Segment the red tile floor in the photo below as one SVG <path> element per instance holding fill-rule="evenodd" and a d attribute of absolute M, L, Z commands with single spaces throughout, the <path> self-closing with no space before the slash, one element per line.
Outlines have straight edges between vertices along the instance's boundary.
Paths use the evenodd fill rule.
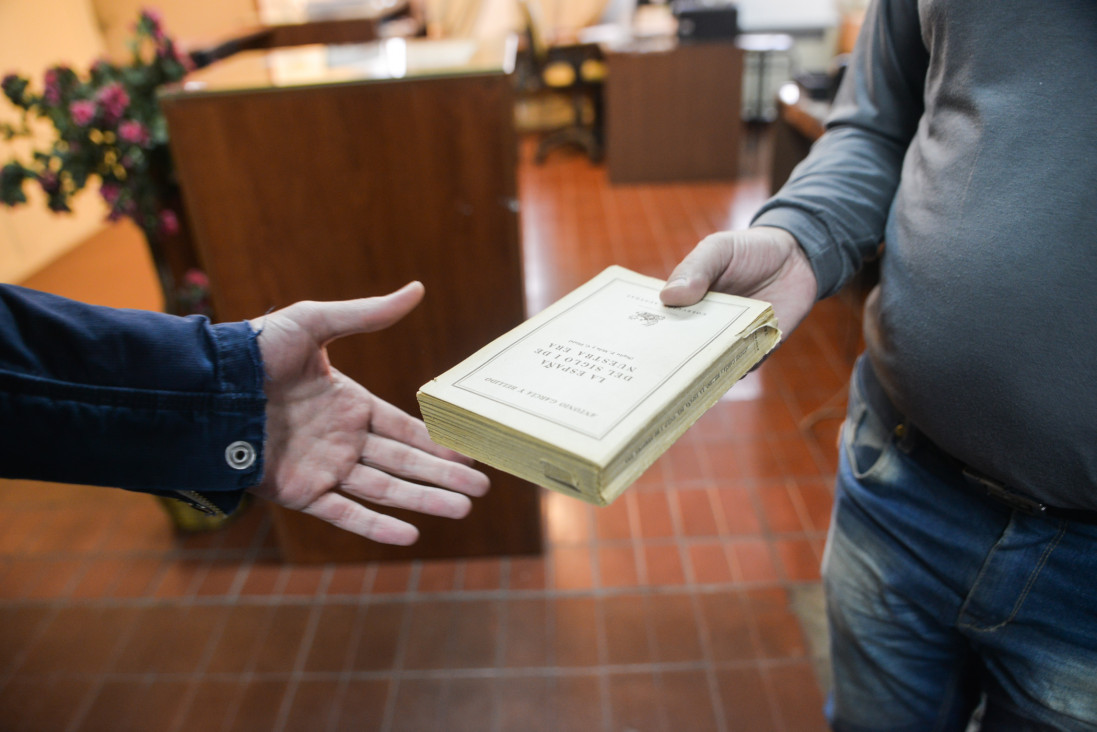
<path fill-rule="evenodd" d="M 175 535 L 153 498 L 108 489 L 0 481 L 0 730 L 27 730 L 309 730 L 634 731 L 806 732 L 825 728 L 811 641 L 793 607 L 800 592 L 815 588 L 829 517 L 838 408 L 857 339 L 856 307 L 837 298 L 819 306 L 793 338 L 700 420 L 634 487 L 609 508 L 596 509 L 558 494 L 543 494 L 547 543 L 543 557 L 288 567 L 278 561 L 265 511 L 255 507 L 218 533 Z M 530 308 L 535 311 L 613 262 L 662 276 L 709 231 L 743 225 L 766 193 L 765 178 L 748 169 L 736 183 L 609 186 L 604 168 L 562 151 L 537 167 L 523 144 L 520 182 Z M 79 281 L 94 282 L 95 257 L 82 261 Z M 755 170 L 764 168 L 763 144 L 753 152 Z"/>

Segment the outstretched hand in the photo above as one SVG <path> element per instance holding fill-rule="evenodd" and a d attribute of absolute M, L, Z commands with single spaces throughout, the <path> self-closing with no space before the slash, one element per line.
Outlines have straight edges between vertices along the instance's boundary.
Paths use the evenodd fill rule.
<path fill-rule="evenodd" d="M 809 312 L 814 303 L 817 291 L 817 282 L 806 256 L 794 237 L 783 229 L 760 226 L 746 230 L 720 232 L 705 237 L 674 269 L 660 295 L 663 304 L 675 306 L 691 305 L 697 302 L 710 290 L 760 299 L 771 303 L 784 337 L 788 336 Z"/>
<path fill-rule="evenodd" d="M 393 324 L 419 305 L 425 290 L 417 281 L 387 296 L 337 302 L 299 302 L 250 322 L 257 332 L 266 375 L 267 423 L 264 479 L 250 491 L 277 504 L 312 515 L 344 529 L 382 543 L 405 545 L 415 542 L 419 532 L 414 526 L 363 505 L 359 500 L 451 518 L 462 518 L 471 510 L 470 496 L 482 496 L 489 488 L 487 476 L 469 466 L 467 459 L 430 441 L 424 423 L 377 397 L 330 365 L 326 344 L 346 335 L 381 330 Z"/>

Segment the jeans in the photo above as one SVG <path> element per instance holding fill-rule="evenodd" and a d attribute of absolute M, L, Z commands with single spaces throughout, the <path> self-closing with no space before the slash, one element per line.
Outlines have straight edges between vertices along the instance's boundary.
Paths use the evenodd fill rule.
<path fill-rule="evenodd" d="M 834 685 L 827 711 L 832 727 L 839 732 L 965 730 L 977 705 L 984 704 L 982 730 L 1097 730 L 1097 526 L 1033 516 L 1015 511 L 973 491 L 955 468 L 926 451 L 897 439 L 894 425 L 866 404 L 865 357 L 854 371 L 842 443 L 833 518 L 823 563 Z"/>

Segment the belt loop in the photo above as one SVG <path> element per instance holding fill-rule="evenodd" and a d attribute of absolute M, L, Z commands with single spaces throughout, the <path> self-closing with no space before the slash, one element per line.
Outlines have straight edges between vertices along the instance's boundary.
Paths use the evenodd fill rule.
<path fill-rule="evenodd" d="M 877 417 L 892 431 L 897 447 L 905 453 L 909 455 L 919 442 L 918 431 L 901 412 L 897 409 L 884 389 L 867 354 L 862 354 L 858 363 L 865 402 Z"/>

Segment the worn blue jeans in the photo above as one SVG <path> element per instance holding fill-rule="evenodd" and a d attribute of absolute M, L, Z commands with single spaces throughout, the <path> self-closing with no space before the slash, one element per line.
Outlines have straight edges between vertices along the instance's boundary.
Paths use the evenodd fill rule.
<path fill-rule="evenodd" d="M 964 730 L 979 702 L 983 701 L 983 731 L 1097 730 L 1097 526 L 1047 519 L 1014 511 L 972 491 L 963 477 L 929 451 L 898 440 L 893 425 L 866 404 L 864 362 L 854 372 L 843 437 L 833 519 L 823 564 L 834 684 L 827 712 L 833 728 L 842 732 Z"/>

